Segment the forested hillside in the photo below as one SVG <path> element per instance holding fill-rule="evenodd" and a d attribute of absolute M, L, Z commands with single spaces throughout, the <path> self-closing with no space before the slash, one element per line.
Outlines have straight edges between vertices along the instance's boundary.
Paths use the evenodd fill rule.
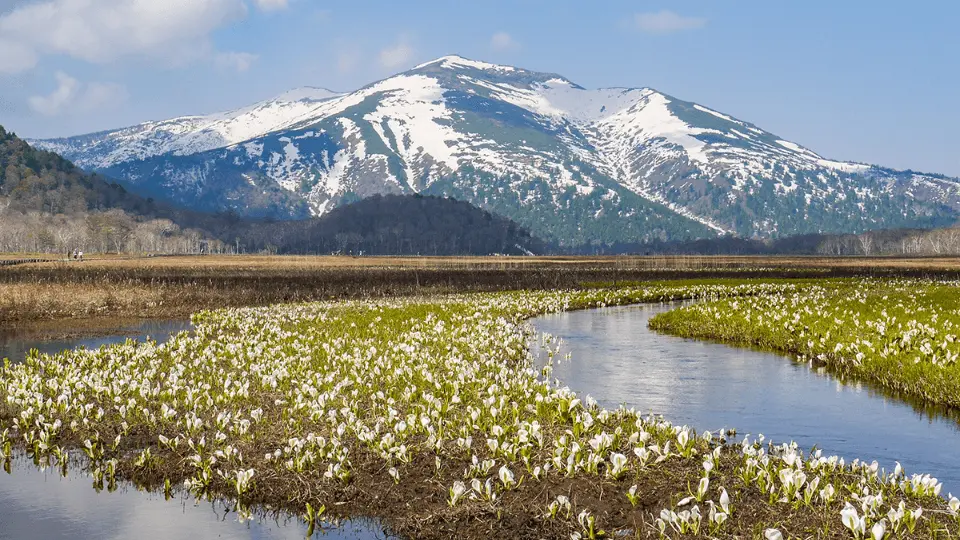
<path fill-rule="evenodd" d="M 246 223 L 242 235 L 249 250 L 288 253 L 326 253 L 422 255 L 505 254 L 543 254 L 547 249 L 546 245 L 511 220 L 480 209 L 468 203 L 441 197 L 412 195 L 375 196 L 338 208 L 320 218 L 308 220 L 267 223 Z"/>
<path fill-rule="evenodd" d="M 138 196 L 104 176 L 84 172 L 55 153 L 38 150 L 0 126 L 0 251 L 12 252 L 63 253 L 77 249 L 92 252 L 169 253 L 220 253 L 239 252 L 410 254 L 475 254 L 544 252 L 544 245 L 511 220 L 481 210 L 467 203 L 439 197 L 403 196 L 375 197 L 336 209 L 321 218 L 292 221 L 268 221 L 243 219 L 232 213 L 209 214 L 175 208 L 169 204 Z"/>
<path fill-rule="evenodd" d="M 179 214 L 173 208 L 131 193 L 118 184 L 100 175 L 86 173 L 55 153 L 37 150 L 0 126 L 0 251 L 64 253 L 76 249 L 96 251 L 195 252 L 201 249 L 223 251 L 225 246 L 200 229 L 180 226 L 174 218 Z"/>

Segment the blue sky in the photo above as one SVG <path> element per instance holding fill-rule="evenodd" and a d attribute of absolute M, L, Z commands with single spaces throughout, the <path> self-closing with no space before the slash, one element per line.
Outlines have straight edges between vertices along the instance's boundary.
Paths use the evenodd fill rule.
<path fill-rule="evenodd" d="M 688 0 L 579 2 L 559 0 L 417 1 L 225 0 L 0 0 L 0 123 L 29 138 L 70 135 L 176 116 L 232 109 L 305 85 L 351 90 L 430 59 L 450 53 L 561 74 L 586 87 L 645 86 L 731 114 L 830 157 L 960 176 L 960 106 L 956 101 L 960 84 L 960 2 L 820 1 L 801 2 Z"/>

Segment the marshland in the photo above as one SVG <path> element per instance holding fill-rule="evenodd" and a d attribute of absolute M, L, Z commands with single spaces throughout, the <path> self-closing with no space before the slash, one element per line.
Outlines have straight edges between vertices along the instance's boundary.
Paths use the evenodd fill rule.
<path fill-rule="evenodd" d="M 279 517 L 299 534 L 337 530 L 337 523 L 372 518 L 371 528 L 404 538 L 494 537 L 779 538 L 954 538 L 960 531 L 960 501 L 953 496 L 955 470 L 913 469 L 852 444 L 820 445 L 815 433 L 795 433 L 781 424 L 782 438 L 772 440 L 746 424 L 692 425 L 684 406 L 635 408 L 656 391 L 654 370 L 600 371 L 613 355 L 643 363 L 642 351 L 567 350 L 582 337 L 542 331 L 551 314 L 578 312 L 605 322 L 610 306 L 663 305 L 648 324 L 681 353 L 702 343 L 669 335 L 758 347 L 787 355 L 750 356 L 745 361 L 776 362 L 825 377 L 839 386 L 891 390 L 878 399 L 929 405 L 944 433 L 933 447 L 953 448 L 960 438 L 951 411 L 957 404 L 957 298 L 952 260 L 888 260 L 886 264 L 741 258 L 478 258 L 424 259 L 186 257 L 15 265 L 0 269 L 4 328 L 29 333 L 39 346 L 46 338 L 72 339 L 120 332 L 116 344 L 11 358 L 0 372 L 0 450 L 12 479 L 26 467 L 86 481 L 94 491 L 139 490 L 191 504 L 210 500 L 229 510 L 225 521 L 258 524 Z M 185 330 L 155 342 L 120 320 L 175 321 Z M 679 384 L 673 396 L 707 396 L 725 389 Z M 719 371 L 732 357 L 711 348 Z M 898 459 L 913 465 L 913 454 Z"/>
<path fill-rule="evenodd" d="M 276 540 L 317 539 L 960 540 L 960 135 L 957 93 L 960 2 L 907 10 L 888 2 L 626 2 L 467 2 L 320 2 L 289 0 L 0 0 L 0 539 Z"/>

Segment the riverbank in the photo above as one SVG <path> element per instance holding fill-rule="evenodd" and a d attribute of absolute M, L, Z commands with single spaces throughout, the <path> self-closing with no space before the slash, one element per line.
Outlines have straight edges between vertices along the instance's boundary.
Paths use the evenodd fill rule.
<path fill-rule="evenodd" d="M 169 257 L 142 259 L 107 258 L 75 263 L 50 262 L 0 268 L 0 328 L 30 326 L 43 321 L 128 318 L 181 319 L 199 310 L 353 298 L 369 298 L 464 292 L 573 287 L 585 281 L 617 280 L 624 276 L 696 276 L 701 271 L 693 267 L 682 270 L 641 266 L 621 267 L 615 260 L 495 258 L 392 258 L 312 257 L 243 257 Z M 711 271 L 718 271 L 739 275 L 738 268 L 711 267 Z"/>
<path fill-rule="evenodd" d="M 412 257 L 182 256 L 137 258 L 95 256 L 84 262 L 51 262 L 0 267 L 0 328 L 29 326 L 37 322 L 70 319 L 148 318 L 157 319 L 184 318 L 199 310 L 327 300 L 514 290 L 552 290 L 592 286 L 620 286 L 669 280 L 815 278 L 880 275 L 885 276 L 935 275 L 960 277 L 960 260 L 947 258 L 907 259 L 883 258 L 755 257 L 695 257 L 691 256 L 603 257 Z"/>
<path fill-rule="evenodd" d="M 955 283 L 895 280 L 829 281 L 778 294 L 706 302 L 659 315 L 650 321 L 651 328 L 682 337 L 708 339 L 753 346 L 794 355 L 828 367 L 839 374 L 870 382 L 891 391 L 920 399 L 928 403 L 960 408 L 960 290 Z"/>
<path fill-rule="evenodd" d="M 229 497 L 245 508 L 273 508 L 316 519 L 325 515 L 375 517 L 403 536 L 421 538 L 529 538 L 614 535 L 643 538 L 677 537 L 755 537 L 775 528 L 786 537 L 851 538 L 840 517 L 849 501 L 868 529 L 881 522 L 904 538 L 949 537 L 960 530 L 951 506 L 937 495 L 936 481 L 818 455 L 804 455 L 794 446 L 771 447 L 762 441 L 722 441 L 718 433 L 707 434 L 623 409 L 609 410 L 552 382 L 549 373 L 532 370 L 525 320 L 538 314 L 597 306 L 680 299 L 791 293 L 793 285 L 750 284 L 738 286 L 654 286 L 633 288 L 419 297 L 218 310 L 197 314 L 195 334 L 178 336 L 164 347 L 123 345 L 101 352 L 37 358 L 0 370 L 0 426 L 7 428 L 0 448 L 25 448 L 44 460 L 70 462 L 67 449 L 82 449 L 100 482 L 128 481 L 172 493 L 187 490 L 198 497 Z M 896 518 L 901 499 L 906 513 Z"/>

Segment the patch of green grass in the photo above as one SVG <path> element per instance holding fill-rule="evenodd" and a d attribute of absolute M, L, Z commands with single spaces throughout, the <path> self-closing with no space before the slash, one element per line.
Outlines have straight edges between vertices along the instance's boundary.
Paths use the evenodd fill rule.
<path fill-rule="evenodd" d="M 872 382 L 890 390 L 916 397 L 931 403 L 956 407 L 960 404 L 960 290 L 955 283 L 893 280 L 834 280 L 807 284 L 775 294 L 705 302 L 659 315 L 650 321 L 651 328 L 685 337 L 705 338 L 750 345 L 795 354 L 828 366 L 838 372 Z"/>

